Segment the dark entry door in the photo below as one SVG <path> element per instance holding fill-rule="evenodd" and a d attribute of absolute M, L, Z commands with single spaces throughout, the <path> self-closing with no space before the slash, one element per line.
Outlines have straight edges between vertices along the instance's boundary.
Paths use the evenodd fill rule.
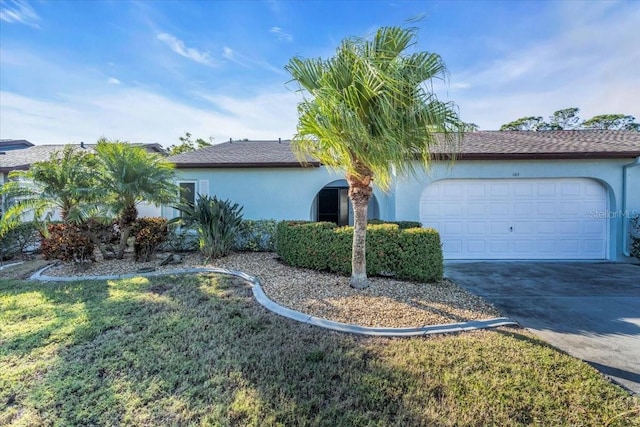
<path fill-rule="evenodd" d="M 318 221 L 334 222 L 339 226 L 348 225 L 349 219 L 348 188 L 324 188 L 319 192 L 318 199 Z"/>

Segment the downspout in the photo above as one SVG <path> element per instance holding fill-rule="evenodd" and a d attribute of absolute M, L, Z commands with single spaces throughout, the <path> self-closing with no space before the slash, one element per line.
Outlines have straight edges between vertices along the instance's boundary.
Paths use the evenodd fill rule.
<path fill-rule="evenodd" d="M 628 246 L 627 242 L 628 226 L 629 218 L 625 217 L 627 216 L 627 170 L 633 167 L 640 166 L 640 155 L 635 160 L 635 161 L 629 164 L 623 166 L 623 180 L 622 203 L 622 215 L 623 219 L 622 224 L 622 233 L 623 231 L 622 240 L 622 250 L 623 254 L 627 257 L 631 256 Z"/>

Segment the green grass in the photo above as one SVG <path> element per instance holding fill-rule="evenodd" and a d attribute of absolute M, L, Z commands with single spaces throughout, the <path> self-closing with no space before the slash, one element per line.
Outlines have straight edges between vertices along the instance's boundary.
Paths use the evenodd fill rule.
<path fill-rule="evenodd" d="M 639 401 L 606 381 L 591 367 L 545 345 L 521 331 L 506 329 L 427 338 L 395 339 L 367 338 L 335 333 L 280 318 L 254 303 L 249 289 L 220 276 L 206 275 L 54 284 L 9 280 L 0 281 L 0 425 L 97 425 L 314 426 L 527 425 L 640 425 Z"/>

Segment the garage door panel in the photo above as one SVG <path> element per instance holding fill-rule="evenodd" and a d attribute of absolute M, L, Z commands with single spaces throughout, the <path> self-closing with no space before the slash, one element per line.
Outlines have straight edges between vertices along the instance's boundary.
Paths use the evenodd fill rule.
<path fill-rule="evenodd" d="M 514 202 L 513 207 L 513 212 L 515 216 L 529 216 L 533 208 L 533 203 L 529 202 Z"/>
<path fill-rule="evenodd" d="M 469 184 L 466 188 L 466 195 L 470 197 L 480 197 L 484 198 L 487 196 L 486 192 L 486 188 L 484 184 Z"/>
<path fill-rule="evenodd" d="M 510 253 L 510 245 L 508 240 L 504 239 L 500 240 L 496 239 L 489 242 L 491 254 L 495 255 L 499 255 L 503 256 Z"/>
<path fill-rule="evenodd" d="M 500 222 L 496 221 L 497 222 L 493 222 L 489 223 L 490 227 L 489 228 L 490 233 L 495 236 L 500 235 L 506 235 L 510 233 L 510 227 L 511 227 L 509 222 L 503 221 Z"/>
<path fill-rule="evenodd" d="M 467 251 L 470 253 L 481 254 L 486 252 L 486 241 L 482 240 L 477 240 L 469 239 L 471 240 L 467 240 Z"/>
<path fill-rule="evenodd" d="M 606 218 L 598 218 L 597 212 L 607 211 L 607 193 L 605 188 L 595 180 L 576 178 L 564 179 L 501 179 L 447 180 L 439 181 L 428 186 L 423 193 L 420 203 L 420 219 L 424 226 L 436 228 L 440 232 L 445 258 L 453 259 L 606 259 L 608 222 Z"/>
<path fill-rule="evenodd" d="M 536 232 L 540 234 L 555 234 L 556 232 L 556 224 L 555 222 L 545 221 L 536 221 L 535 224 Z"/>
<path fill-rule="evenodd" d="M 480 235 L 484 236 L 486 233 L 486 223 L 482 222 L 470 222 L 468 223 L 467 224 L 467 233 L 470 235 Z"/>
<path fill-rule="evenodd" d="M 582 187 L 579 183 L 575 182 L 571 182 L 573 183 L 562 183 L 560 186 L 560 194 L 563 196 L 571 196 L 574 198 L 581 195 L 581 191 Z"/>
<path fill-rule="evenodd" d="M 459 222 L 446 222 L 442 225 L 444 225 L 443 230 L 445 234 L 452 235 L 461 235 L 463 231 L 464 226 L 463 223 Z"/>
<path fill-rule="evenodd" d="M 483 203 L 485 202 L 477 202 L 473 201 L 475 202 L 469 202 L 467 206 L 468 208 L 468 214 L 471 216 L 484 216 L 487 212 L 487 206 Z"/>
<path fill-rule="evenodd" d="M 490 187 L 490 196 L 495 197 L 503 198 L 507 198 L 510 194 L 510 188 L 508 184 L 502 183 L 498 183 L 496 184 L 491 184 Z"/>
<path fill-rule="evenodd" d="M 513 183 L 513 194 L 516 196 L 520 197 L 527 196 L 531 197 L 534 194 L 533 189 L 534 188 L 532 184 L 526 183 Z"/>
<path fill-rule="evenodd" d="M 583 222 L 583 233 L 588 236 L 596 235 L 600 236 L 604 235 L 605 229 L 604 224 L 606 223 L 603 221 L 598 222 L 594 221 Z"/>
<path fill-rule="evenodd" d="M 510 216 L 511 209 L 511 205 L 509 203 L 505 202 L 493 202 L 489 207 L 489 212 L 492 216 L 496 217 L 497 216 Z"/>
<path fill-rule="evenodd" d="M 535 211 L 537 214 L 539 216 L 556 217 L 558 212 L 558 208 L 556 203 L 552 202 L 541 202 L 536 204 L 536 207 Z"/>
<path fill-rule="evenodd" d="M 581 209 L 580 204 L 577 203 L 563 202 L 561 203 L 560 204 L 560 214 L 563 216 L 576 216 L 580 214 Z"/>
<path fill-rule="evenodd" d="M 515 240 L 514 241 L 514 251 L 515 253 L 526 254 L 530 253 L 536 242 L 532 239 L 517 239 Z"/>
<path fill-rule="evenodd" d="M 539 183 L 537 186 L 537 191 L 536 193 L 538 197 L 555 197 L 556 193 L 556 185 L 553 183 Z"/>

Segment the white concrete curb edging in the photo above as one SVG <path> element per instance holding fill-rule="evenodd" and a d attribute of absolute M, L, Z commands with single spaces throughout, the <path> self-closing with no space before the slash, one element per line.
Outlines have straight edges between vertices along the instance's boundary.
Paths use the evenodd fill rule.
<path fill-rule="evenodd" d="M 201 273 L 214 273 L 230 275 L 246 281 L 252 285 L 252 291 L 256 301 L 270 311 L 287 318 L 300 322 L 336 331 L 373 336 L 399 337 L 404 336 L 417 336 L 434 334 L 451 333 L 491 328 L 502 326 L 517 326 L 516 322 L 506 317 L 439 325 L 430 325 L 421 327 L 401 328 L 368 327 L 338 322 L 316 317 L 284 307 L 269 299 L 262 288 L 259 280 L 255 277 L 240 271 L 217 268 L 194 268 L 178 269 L 159 272 L 155 272 L 106 276 L 78 277 L 56 277 L 42 275 L 45 271 L 54 265 L 50 265 L 41 269 L 32 275 L 29 279 L 50 282 L 61 282 L 91 280 L 109 280 L 130 278 L 142 276 L 149 277 L 176 274 Z"/>

